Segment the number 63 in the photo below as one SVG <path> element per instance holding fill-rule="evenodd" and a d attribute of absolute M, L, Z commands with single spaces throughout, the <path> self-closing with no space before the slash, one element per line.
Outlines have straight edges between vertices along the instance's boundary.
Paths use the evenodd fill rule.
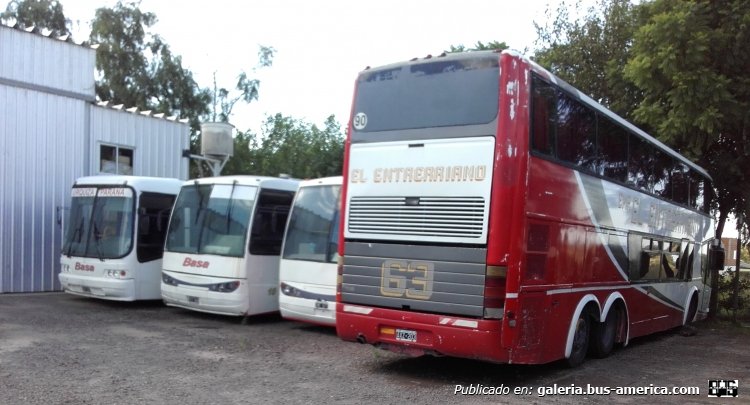
<path fill-rule="evenodd" d="M 400 297 L 405 296 L 408 298 L 426 300 L 430 298 L 433 291 L 434 263 L 428 262 L 412 262 L 396 260 L 385 260 L 381 266 L 381 284 L 380 289 L 381 295 L 391 297 Z M 411 286 L 407 288 L 409 282 Z"/>

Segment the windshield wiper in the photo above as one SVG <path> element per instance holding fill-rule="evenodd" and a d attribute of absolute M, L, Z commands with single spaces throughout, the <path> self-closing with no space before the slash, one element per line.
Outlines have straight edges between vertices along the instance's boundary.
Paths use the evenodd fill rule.
<path fill-rule="evenodd" d="M 234 193 L 237 182 L 237 180 L 233 180 L 232 186 L 229 197 L 228 204 L 226 224 L 226 234 L 229 234 L 230 223 L 231 219 L 232 209 L 233 193 Z"/>
<path fill-rule="evenodd" d="M 101 234 L 99 231 L 98 226 L 96 221 L 92 218 L 92 224 L 94 233 L 95 249 L 96 247 L 97 257 L 98 257 L 100 261 L 104 262 L 101 251 L 100 246 L 100 240 Z"/>
<path fill-rule="evenodd" d="M 195 179 L 194 184 L 195 189 L 198 194 L 199 198 L 199 204 L 195 217 L 194 225 L 198 223 L 198 220 L 200 216 L 201 211 L 205 208 L 203 207 L 204 197 L 200 190 L 198 181 L 196 180 Z"/>
<path fill-rule="evenodd" d="M 203 205 L 204 199 L 203 195 L 198 187 L 197 179 L 194 183 L 199 196 L 199 206 L 195 218 L 195 224 L 198 224 L 198 219 L 202 210 L 205 209 Z M 203 232 L 206 226 L 206 221 L 204 216 L 204 220 L 199 228 L 197 244 L 195 253 L 200 254 L 201 248 L 201 243 Z M 208 189 L 213 191 L 213 186 Z"/>
<path fill-rule="evenodd" d="M 80 244 L 82 236 L 82 230 L 84 223 L 84 218 L 82 215 L 80 218 L 79 224 L 71 237 L 71 240 L 69 241 L 67 253 L 67 257 L 70 258 L 71 256 L 73 246 L 73 242 L 75 239 L 77 234 L 78 236 L 78 243 Z"/>

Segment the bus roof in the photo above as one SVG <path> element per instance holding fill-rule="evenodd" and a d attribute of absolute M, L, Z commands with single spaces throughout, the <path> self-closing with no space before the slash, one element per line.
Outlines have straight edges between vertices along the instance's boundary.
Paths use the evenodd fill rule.
<path fill-rule="evenodd" d="M 320 185 L 341 185 L 343 182 L 343 176 L 334 176 L 330 177 L 311 179 L 305 180 L 300 182 L 299 185 L 300 188 L 304 187 Z"/>
<path fill-rule="evenodd" d="M 366 69 L 360 72 L 360 77 L 374 71 L 391 69 L 417 63 L 427 63 L 440 60 L 453 60 L 491 57 L 493 55 L 498 58 L 502 55 L 506 55 L 529 64 L 532 70 L 563 89 L 572 96 L 606 116 L 657 147 L 707 178 L 711 179 L 710 175 L 701 167 L 691 161 L 657 139 L 619 116 L 602 105 L 519 52 L 512 50 L 505 50 L 501 52 L 494 50 L 485 51 L 475 51 L 451 53 L 443 53 L 437 56 L 428 55 L 424 58 L 414 58 L 410 60 Z"/>
<path fill-rule="evenodd" d="M 183 180 L 172 178 L 141 176 L 111 175 L 99 175 L 93 176 L 80 177 L 76 180 L 73 186 L 90 185 L 102 185 L 106 186 L 119 185 L 132 187 L 138 191 L 158 192 L 159 193 L 177 195 L 183 183 Z"/>
<path fill-rule="evenodd" d="M 628 129 L 633 133 L 653 144 L 665 152 L 704 176 L 712 180 L 707 171 L 673 149 L 628 121 L 624 119 L 587 95 L 547 70 L 532 60 L 514 51 L 505 51 L 501 52 L 528 62 L 532 70 L 546 78 L 563 89 L 575 98 Z"/>
<path fill-rule="evenodd" d="M 181 184 L 185 185 L 204 184 L 226 184 L 230 185 L 236 182 L 241 185 L 251 185 L 263 188 L 291 191 L 296 191 L 300 181 L 296 179 L 288 179 L 275 177 L 246 175 L 236 175 L 232 176 L 226 176 L 210 177 L 188 180 Z"/>

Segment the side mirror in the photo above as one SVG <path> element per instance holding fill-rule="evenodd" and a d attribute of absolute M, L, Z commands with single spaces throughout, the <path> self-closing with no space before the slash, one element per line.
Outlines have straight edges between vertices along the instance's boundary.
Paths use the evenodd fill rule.
<path fill-rule="evenodd" d="M 711 270 L 720 270 L 724 268 L 725 256 L 725 251 L 720 242 L 717 244 L 712 244 L 709 248 L 709 266 Z"/>

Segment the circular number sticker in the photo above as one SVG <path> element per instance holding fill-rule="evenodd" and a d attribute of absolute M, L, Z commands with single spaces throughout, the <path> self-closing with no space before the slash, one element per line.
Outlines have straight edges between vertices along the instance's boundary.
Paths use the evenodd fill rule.
<path fill-rule="evenodd" d="M 355 115 L 353 119 L 353 125 L 355 129 L 360 130 L 364 129 L 366 127 L 367 123 L 367 117 L 365 113 L 360 112 Z"/>

